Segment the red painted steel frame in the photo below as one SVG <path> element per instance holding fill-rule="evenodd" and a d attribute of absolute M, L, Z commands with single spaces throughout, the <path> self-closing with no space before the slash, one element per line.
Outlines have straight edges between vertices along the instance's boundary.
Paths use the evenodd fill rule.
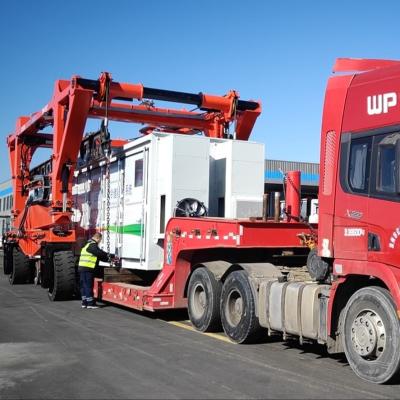
<path fill-rule="evenodd" d="M 222 137 L 228 124 L 236 121 L 236 134 L 238 139 L 247 140 L 261 109 L 260 102 L 255 109 L 236 110 L 236 106 L 239 96 L 233 90 L 225 96 L 218 96 L 202 94 L 197 96 L 202 99 L 199 108 L 207 108 L 208 112 L 198 112 L 154 107 L 150 103 L 131 104 L 121 103 L 118 99 L 129 100 L 143 100 L 143 85 L 113 82 L 109 73 L 103 73 L 97 81 L 88 81 L 75 76 L 70 81 L 60 80 L 55 83 L 53 98 L 41 111 L 35 113 L 30 117 L 25 116 L 18 118 L 15 130 L 7 139 L 10 161 L 14 203 L 12 212 L 14 229 L 9 235 L 12 240 L 18 241 L 24 253 L 30 256 L 39 254 L 41 243 L 75 242 L 75 230 L 68 229 L 68 236 L 60 237 L 54 234 L 53 227 L 61 225 L 68 228 L 70 223 L 72 202 L 71 198 L 72 180 L 77 157 L 87 118 L 106 118 L 110 120 L 150 124 L 161 129 L 183 133 L 192 133 L 198 130 L 211 137 Z M 52 189 L 50 206 L 33 205 L 27 209 L 26 222 L 23 221 L 30 182 L 29 171 L 33 154 L 38 147 L 52 148 Z M 69 171 L 66 210 L 63 211 L 62 174 Z M 52 125 L 52 134 L 39 132 Z M 17 229 L 22 222 L 23 232 Z"/>
<path fill-rule="evenodd" d="M 151 311 L 174 308 L 185 308 L 187 304 L 184 292 L 191 269 L 190 256 L 199 251 L 215 249 L 241 249 L 274 248 L 278 250 L 287 249 L 304 248 L 297 235 L 309 230 L 304 224 L 296 223 L 279 223 L 244 220 L 233 220 L 205 218 L 201 219 L 191 218 L 173 218 L 167 223 L 164 247 L 164 261 L 163 268 L 151 287 L 141 288 L 140 286 L 121 283 L 110 283 L 96 280 L 95 289 L 95 294 L 98 298 L 139 310 L 145 309 Z"/>

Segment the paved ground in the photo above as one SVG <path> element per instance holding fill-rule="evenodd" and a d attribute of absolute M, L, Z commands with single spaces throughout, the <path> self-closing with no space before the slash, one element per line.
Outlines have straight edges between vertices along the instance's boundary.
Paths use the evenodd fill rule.
<path fill-rule="evenodd" d="M 226 342 L 222 335 L 205 335 L 190 330 L 183 314 L 158 315 L 137 313 L 112 306 L 94 310 L 82 310 L 78 301 L 51 303 L 47 298 L 45 290 L 32 285 L 10 286 L 2 274 L 0 280 L 0 398 L 109 398 L 288 398 L 398 398 L 400 386 L 379 386 L 366 383 L 356 378 L 343 358 L 335 359 L 326 356 L 321 346 L 291 347 L 280 342 L 265 343 L 254 345 L 237 345 Z"/>

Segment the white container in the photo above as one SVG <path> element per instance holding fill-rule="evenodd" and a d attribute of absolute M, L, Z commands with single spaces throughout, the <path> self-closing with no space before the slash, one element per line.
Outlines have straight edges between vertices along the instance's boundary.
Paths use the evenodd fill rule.
<path fill-rule="evenodd" d="M 263 206 L 264 182 L 264 146 L 258 143 L 235 140 L 211 139 L 210 148 L 210 184 L 209 215 L 218 217 L 233 218 L 261 217 Z"/>
<path fill-rule="evenodd" d="M 208 209 L 210 202 L 218 204 L 220 192 L 217 176 L 224 180 L 224 199 L 241 198 L 247 191 L 251 200 L 262 205 L 263 189 L 264 152 L 262 144 L 224 139 L 212 139 L 203 136 L 162 133 L 154 133 L 128 143 L 119 153 L 112 156 L 110 164 L 110 185 L 108 189 L 107 168 L 105 161 L 75 171 L 75 182 L 73 190 L 75 208 L 74 220 L 81 229 L 81 244 L 96 230 L 104 231 L 102 248 L 121 257 L 123 268 L 146 270 L 161 270 L 163 263 L 163 243 L 166 224 L 173 215 L 177 203 L 184 198 L 193 198 L 203 203 Z M 210 174 L 210 164 L 213 165 L 214 158 L 209 155 L 217 147 L 227 153 L 225 160 L 226 175 Z M 235 218 L 235 212 L 230 205 L 222 216 Z M 108 250 L 108 235 L 110 245 Z"/>

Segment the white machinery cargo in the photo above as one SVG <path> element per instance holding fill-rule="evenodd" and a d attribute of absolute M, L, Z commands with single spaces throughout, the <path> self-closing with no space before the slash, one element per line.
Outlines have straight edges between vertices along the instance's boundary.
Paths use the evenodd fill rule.
<path fill-rule="evenodd" d="M 192 211 L 195 216 L 198 208 L 203 206 L 209 210 L 208 215 L 229 218 L 261 217 L 264 188 L 264 144 L 226 139 L 211 139 L 207 137 L 165 133 L 153 133 L 132 141 L 123 146 L 123 150 L 112 156 L 108 167 L 105 160 L 77 170 L 73 189 L 75 209 L 74 220 L 84 232 L 83 237 L 87 237 L 97 230 L 105 232 L 102 247 L 121 258 L 123 268 L 146 270 L 161 270 L 163 261 L 163 242 L 166 223 L 173 216 L 180 201 L 190 199 L 185 204 L 186 208 L 194 207 Z M 106 179 L 108 171 L 110 179 Z"/>
<path fill-rule="evenodd" d="M 260 167 L 261 159 L 264 163 L 264 149 L 262 145 L 252 142 L 246 142 L 234 140 L 214 139 L 210 139 L 210 182 L 209 215 L 213 216 L 229 218 L 247 218 L 253 216 L 260 216 L 262 213 L 263 202 L 264 166 Z"/>

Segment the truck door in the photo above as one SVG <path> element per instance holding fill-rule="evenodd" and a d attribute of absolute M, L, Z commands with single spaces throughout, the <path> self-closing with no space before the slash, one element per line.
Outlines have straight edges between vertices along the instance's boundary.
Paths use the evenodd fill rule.
<path fill-rule="evenodd" d="M 123 200 L 122 227 L 122 257 L 136 260 L 140 262 L 145 261 L 146 234 L 146 203 L 147 205 L 146 192 L 147 183 L 146 181 L 147 169 L 145 151 L 142 151 L 136 154 L 131 155 L 125 159 L 125 179 Z"/>
<path fill-rule="evenodd" d="M 398 218 L 400 197 L 398 175 L 400 160 L 400 132 L 389 128 L 388 132 L 374 135 L 373 142 L 370 194 L 369 219 L 370 223 L 369 235 L 368 258 L 372 261 L 379 261 L 394 265 L 398 265 L 398 256 L 395 250 L 399 244 L 396 242 L 400 240 L 400 223 Z"/>
<path fill-rule="evenodd" d="M 400 131 L 390 127 L 355 135 L 343 135 L 341 150 L 340 171 L 340 179 L 341 187 L 338 191 L 335 207 L 335 257 L 361 260 L 380 261 L 396 265 L 396 254 L 393 250 L 400 235 L 400 223 L 397 218 L 400 200 L 398 172 L 400 168 Z"/>
<path fill-rule="evenodd" d="M 334 229 L 334 250 L 335 258 L 340 258 L 358 260 L 367 260 L 368 238 L 369 202 L 369 191 L 371 168 L 371 160 L 372 138 L 370 135 L 363 135 L 346 133 L 342 135 L 340 157 L 339 179 L 340 183 L 337 187 L 335 206 Z"/>

